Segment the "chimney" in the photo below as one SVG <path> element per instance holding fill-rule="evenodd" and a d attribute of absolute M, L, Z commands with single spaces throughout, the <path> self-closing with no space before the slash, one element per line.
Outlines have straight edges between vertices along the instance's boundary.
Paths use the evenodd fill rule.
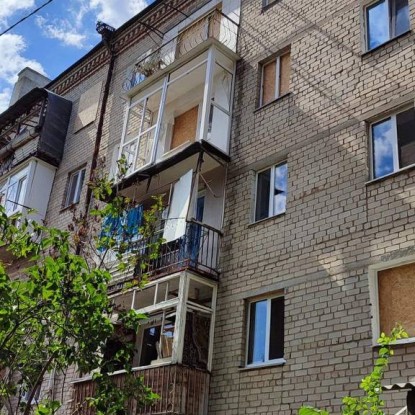
<path fill-rule="evenodd" d="M 18 100 L 26 94 L 36 87 L 43 87 L 50 82 L 50 79 L 41 74 L 34 70 L 26 66 L 24 69 L 20 71 L 18 75 L 18 79 L 14 86 L 12 96 L 10 102 L 10 106 L 14 104 Z"/>

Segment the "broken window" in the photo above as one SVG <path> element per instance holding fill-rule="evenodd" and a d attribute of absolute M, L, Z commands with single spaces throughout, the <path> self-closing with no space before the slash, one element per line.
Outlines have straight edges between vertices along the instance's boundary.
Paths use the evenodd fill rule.
<path fill-rule="evenodd" d="M 255 221 L 258 221 L 265 218 L 284 213 L 286 209 L 287 189 L 288 174 L 287 163 L 283 163 L 272 167 L 257 173 L 256 194 Z"/>

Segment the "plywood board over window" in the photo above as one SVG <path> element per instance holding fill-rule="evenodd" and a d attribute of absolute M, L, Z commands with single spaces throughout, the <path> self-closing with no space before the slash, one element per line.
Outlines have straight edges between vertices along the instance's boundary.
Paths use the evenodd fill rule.
<path fill-rule="evenodd" d="M 378 286 L 379 312 L 380 332 L 390 333 L 391 331 L 398 323 L 402 325 L 410 337 L 415 337 L 415 312 L 414 308 L 415 288 L 415 263 L 384 270 L 378 272 Z"/>
<path fill-rule="evenodd" d="M 198 111 L 198 106 L 196 106 L 178 116 L 174 120 L 174 124 L 171 143 L 171 150 L 179 146 L 187 141 L 195 141 L 197 131 Z"/>
<path fill-rule="evenodd" d="M 82 94 L 79 101 L 78 112 L 75 119 L 74 126 L 74 132 L 76 132 L 90 124 L 95 121 L 97 115 L 98 105 L 100 98 L 102 86 L 102 82 L 99 82 Z"/>

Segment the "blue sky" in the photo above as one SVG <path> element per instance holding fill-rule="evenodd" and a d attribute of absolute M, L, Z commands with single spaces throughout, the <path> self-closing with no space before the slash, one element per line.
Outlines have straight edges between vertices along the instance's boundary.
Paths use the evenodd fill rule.
<path fill-rule="evenodd" d="M 44 74 L 52 79 L 81 57 L 90 49 L 99 42 L 100 38 L 95 31 L 95 24 L 97 20 L 101 20 L 117 28 L 127 20 L 143 9 L 152 0 L 53 0 L 50 4 L 6 34 L 0 37 L 0 113 L 7 108 L 13 86 L 21 69 L 28 66 Z M 0 31 L 2 31 L 47 1 L 45 0 L 0 0 Z"/>

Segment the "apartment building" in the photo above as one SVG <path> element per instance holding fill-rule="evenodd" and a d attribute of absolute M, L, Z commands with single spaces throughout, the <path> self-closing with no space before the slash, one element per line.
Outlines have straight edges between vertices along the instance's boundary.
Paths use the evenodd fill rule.
<path fill-rule="evenodd" d="M 356 392 L 362 378 L 371 371 L 377 351 L 375 344 L 380 332 L 388 332 L 400 321 L 409 333 L 409 340 L 400 342 L 386 374 L 384 399 L 389 413 L 395 413 L 405 406 L 406 393 L 414 379 L 414 313 L 412 308 L 415 270 L 414 171 L 415 81 L 413 67 L 415 4 L 412 0 L 362 1 L 244 0 L 242 4 L 230 156 L 226 193 L 224 236 L 221 255 L 221 276 L 218 293 L 209 414 L 295 414 L 301 405 L 310 404 L 340 414 L 341 397 Z"/>
<path fill-rule="evenodd" d="M 104 40 L 56 79 L 22 97 L 0 116 L 1 200 L 11 212 L 33 206 L 50 225 L 65 228 L 71 220 L 73 205 L 83 212 L 92 198 L 85 184 L 101 157 L 106 159 L 106 168 L 114 174 L 117 159 L 124 154 L 130 166 L 121 188 L 136 204 L 129 213 L 138 223 L 153 195 L 163 195 L 164 207 L 159 229 L 165 240 L 160 257 L 151 264 L 150 283 L 142 290 L 122 290 L 132 274 L 115 272 L 111 295 L 118 306 L 147 312 L 149 321 L 130 337 L 137 349 L 134 359 L 138 374 L 162 397 L 155 406 L 142 409 L 143 414 L 293 414 L 305 403 L 339 413 L 343 395 L 356 392 L 360 380 L 372 369 L 378 335 L 401 321 L 411 338 L 398 344 L 384 383 L 386 405 L 391 414 L 406 406 L 405 397 L 415 378 L 412 305 L 415 264 L 413 205 L 415 177 L 414 165 L 415 81 L 412 69 L 415 16 L 414 0 L 321 0 L 311 1 L 297 0 L 158 0 L 116 31 L 102 23 L 98 28 Z M 66 377 L 52 376 L 44 390 L 64 391 L 64 413 L 71 413 L 93 387 L 90 377 L 82 376 L 74 369 Z M 39 182 L 45 194 L 38 194 Z"/>

